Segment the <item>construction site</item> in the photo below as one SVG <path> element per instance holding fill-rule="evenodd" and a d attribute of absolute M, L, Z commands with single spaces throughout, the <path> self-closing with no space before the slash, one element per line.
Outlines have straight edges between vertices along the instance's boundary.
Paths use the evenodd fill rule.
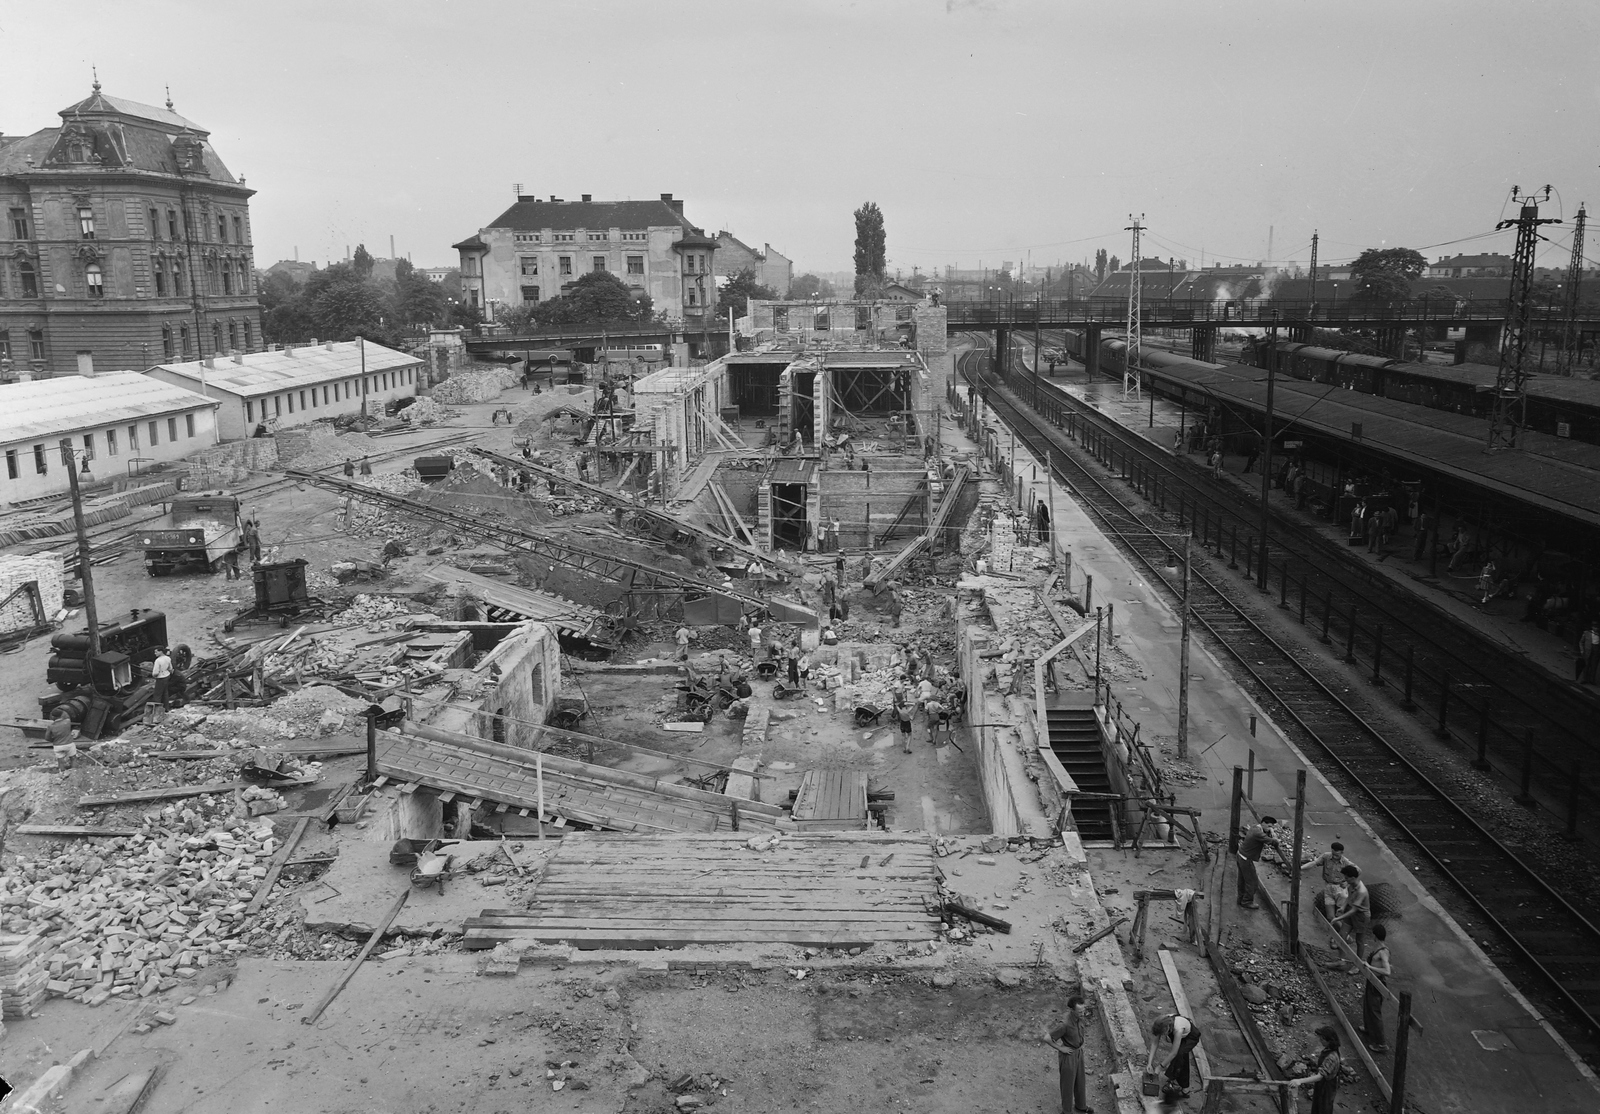
<path fill-rule="evenodd" d="M 943 308 L 923 302 L 752 302 L 729 355 L 682 366 L 606 362 L 543 380 L 488 366 L 452 365 L 398 415 L 353 430 L 313 421 L 0 516 L 5 738 L 0 748 L 0 996 L 8 1111 L 383 1111 L 970 1110 L 1291 1111 L 1309 1102 L 1327 1028 L 1345 1036 L 1338 1110 L 1585 1110 L 1600 1098 L 1591 1070 L 1302 754 L 1187 621 L 959 369 L 973 342 L 948 348 Z M 1333 840 L 1386 884 L 1412 940 L 1395 993 L 1319 921 L 1299 865 Z M 1274 813 L 1294 835 L 1260 869 L 1260 912 L 1238 908 L 1239 837 Z M 1362 997 L 1377 993 L 1394 1059 L 1361 1052 Z M 1175 1015 L 1203 1037 L 1151 1035 Z M 1076 1100 L 1057 1074 L 1082 1068 Z"/>

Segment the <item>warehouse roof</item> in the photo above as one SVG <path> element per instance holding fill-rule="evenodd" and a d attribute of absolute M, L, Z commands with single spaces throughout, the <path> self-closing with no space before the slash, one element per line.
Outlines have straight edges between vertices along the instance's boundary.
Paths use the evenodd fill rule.
<path fill-rule="evenodd" d="M 0 443 L 8 444 L 67 435 L 75 431 L 177 413 L 207 406 L 217 406 L 217 401 L 183 388 L 149 378 L 135 371 L 120 371 L 91 377 L 69 376 L 0 385 Z"/>
<path fill-rule="evenodd" d="M 217 359 L 210 368 L 202 361 L 159 364 L 150 370 L 161 370 L 212 390 L 223 391 L 239 397 L 255 397 L 273 394 L 278 391 L 331 382 L 360 375 L 378 373 L 422 364 L 420 358 L 370 342 L 348 341 L 286 347 L 280 350 L 243 354 Z"/>

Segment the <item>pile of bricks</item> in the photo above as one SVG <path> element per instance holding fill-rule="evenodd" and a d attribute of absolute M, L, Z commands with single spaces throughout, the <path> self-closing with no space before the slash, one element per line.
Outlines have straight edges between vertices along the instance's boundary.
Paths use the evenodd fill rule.
<path fill-rule="evenodd" d="M 62 607 L 64 572 L 60 555 L 46 553 L 29 556 L 12 554 L 0 555 L 0 599 L 4 599 L 28 581 L 37 582 L 47 622 Z M 31 628 L 37 621 L 30 601 L 23 595 L 0 610 L 0 633 Z"/>
<path fill-rule="evenodd" d="M 44 945 L 41 937 L 35 934 L 23 935 L 6 933 L 0 935 L 0 1017 L 12 1019 L 24 1017 L 37 1009 L 46 996 L 48 979 L 45 967 L 39 960 Z"/>
<path fill-rule="evenodd" d="M 249 825 L 193 833 L 148 824 L 133 837 L 85 841 L 52 858 L 19 859 L 0 884 L 0 907 L 8 931 L 34 940 L 32 957 L 42 972 L 36 991 L 98 1005 L 114 997 L 143 997 L 172 988 L 226 954 L 243 951 L 246 945 L 231 939 L 243 923 L 246 907 L 267 872 L 267 864 L 277 844 L 269 820 Z M 11 981 L 5 982 L 7 1016 L 11 1016 Z M 0 972 L 12 972 L 11 960 L 0 958 Z"/>

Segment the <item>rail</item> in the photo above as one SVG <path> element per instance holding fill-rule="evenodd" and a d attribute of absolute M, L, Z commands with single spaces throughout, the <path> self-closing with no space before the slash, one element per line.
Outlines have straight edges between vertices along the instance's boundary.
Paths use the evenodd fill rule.
<path fill-rule="evenodd" d="M 1529 970 L 1545 982 L 1590 1033 L 1600 1032 L 1600 930 L 1532 867 L 1485 828 L 1475 815 L 1456 801 L 1245 612 L 1226 591 L 1201 572 L 1191 576 L 1191 604 L 1195 621 L 1234 660 L 1256 690 L 1284 713 L 1289 735 L 1327 755 L 1339 771 L 1483 918 Z M 1053 446 L 1057 474 L 1117 542 L 1146 568 L 1152 582 L 1177 599 L 1178 589 L 1168 578 L 1167 559 L 1178 555 L 1165 520 L 1148 521 L 1120 499 L 1108 483 L 1068 451 L 1079 438 L 1026 411 L 997 380 L 967 363 L 966 373 L 986 386 L 987 404 L 1003 414 L 1028 444 Z"/>

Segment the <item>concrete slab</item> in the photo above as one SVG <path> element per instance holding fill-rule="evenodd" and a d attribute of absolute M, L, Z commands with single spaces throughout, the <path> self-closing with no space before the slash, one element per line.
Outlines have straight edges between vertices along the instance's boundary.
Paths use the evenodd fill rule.
<path fill-rule="evenodd" d="M 341 843 L 338 857 L 317 884 L 307 885 L 295 896 L 305 911 L 307 931 L 335 932 L 347 935 L 369 935 L 402 890 L 410 885 L 410 867 L 389 864 L 390 844 L 349 841 Z M 478 915 L 485 907 L 503 907 L 507 904 L 506 885 L 485 886 L 481 880 L 500 875 L 459 873 L 444 884 L 442 893 L 435 887 L 414 890 L 389 932 L 399 935 L 432 936 L 444 932 L 459 932 L 465 918 Z M 495 852 L 500 845 L 497 841 L 449 841 L 443 849 L 454 857 L 453 869 L 460 871 L 470 860 Z M 527 841 L 515 855 L 530 876 L 543 864 L 544 854 L 536 841 Z M 505 866 L 503 856 L 495 855 L 498 865 Z"/>

